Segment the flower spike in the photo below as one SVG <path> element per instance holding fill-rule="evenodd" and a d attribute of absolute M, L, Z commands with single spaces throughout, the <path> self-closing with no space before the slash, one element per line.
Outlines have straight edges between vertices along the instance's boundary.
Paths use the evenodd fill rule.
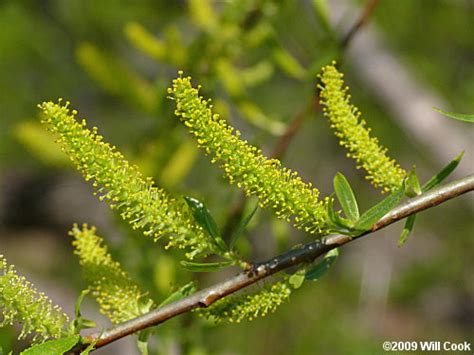
<path fill-rule="evenodd" d="M 75 249 L 74 253 L 78 256 L 86 278 L 93 296 L 99 304 L 101 313 L 105 315 L 114 323 L 119 323 L 136 317 L 148 311 L 153 304 L 151 300 L 147 298 L 145 293 L 140 290 L 137 284 L 132 281 L 126 272 L 122 270 L 121 266 L 118 262 L 113 260 L 106 247 L 103 243 L 103 239 L 96 235 L 96 228 L 83 225 L 81 229 L 75 224 L 70 233 L 75 239 L 73 242 Z"/>
<path fill-rule="evenodd" d="M 62 330 L 68 321 L 68 317 L 58 305 L 53 306 L 51 300 L 43 293 L 36 290 L 33 285 L 22 276 L 18 275 L 13 265 L 7 265 L 6 259 L 0 254 L 0 312 L 3 316 L 0 320 L 0 328 L 6 325 L 16 322 L 22 323 L 22 328 L 19 338 L 24 338 L 31 333 L 33 333 L 33 342 L 43 341 L 49 338 L 59 338 L 62 334 Z"/>
<path fill-rule="evenodd" d="M 199 88 L 192 87 L 190 77 L 183 77 L 180 71 L 180 77 L 173 81 L 173 86 L 169 90 L 171 97 L 176 103 L 175 113 L 189 129 L 196 139 L 200 147 L 204 149 L 207 154 L 212 155 L 212 162 L 219 162 L 221 167 L 230 183 L 234 183 L 248 195 L 257 195 L 261 207 L 268 207 L 273 210 L 278 217 L 287 221 L 292 221 L 296 227 L 314 234 L 324 233 L 326 217 L 325 208 L 326 200 L 318 200 L 319 192 L 311 183 L 304 182 L 297 173 L 281 166 L 280 160 L 274 159 L 266 159 L 260 150 L 240 138 L 240 132 L 235 130 L 223 119 L 219 115 L 212 112 L 210 102 L 203 99 L 199 94 Z"/>
<path fill-rule="evenodd" d="M 239 295 L 233 296 L 229 296 L 218 301 L 209 307 L 198 310 L 199 315 L 217 322 L 221 322 L 225 320 L 231 322 L 240 323 L 243 319 L 252 320 L 259 316 L 263 317 L 275 311 L 277 307 L 289 299 L 291 293 L 291 289 L 288 285 L 286 281 L 281 281 L 272 285 L 263 287 L 262 289 L 250 294 Z"/>
<path fill-rule="evenodd" d="M 68 109 L 69 102 L 62 106 L 60 99 L 59 103 L 45 102 L 38 107 L 43 111 L 42 123 L 48 126 L 50 131 L 58 135 L 58 142 L 77 168 L 82 174 L 86 180 L 93 180 L 93 186 L 100 199 L 106 201 L 112 209 L 118 210 L 122 218 L 130 223 L 133 229 L 141 229 L 145 235 L 151 236 L 156 240 L 163 236 L 169 239 L 168 247 L 188 248 L 192 251 L 186 254 L 191 259 L 196 255 L 205 255 L 215 251 L 211 241 L 206 237 L 201 228 L 194 223 L 192 215 L 182 199 L 175 199 L 162 189 L 155 186 L 153 179 L 143 177 L 137 166 L 130 164 L 120 152 L 113 146 L 103 141 L 103 137 L 99 135 L 96 128 L 88 129 L 85 120 L 80 121 L 76 120 L 77 111 Z"/>
<path fill-rule="evenodd" d="M 387 149 L 380 145 L 377 138 L 370 136 L 370 128 L 366 128 L 366 122 L 359 119 L 361 114 L 357 108 L 350 103 L 350 95 L 347 94 L 348 88 L 344 88 L 343 74 L 338 71 L 335 66 L 335 61 L 331 64 L 323 67 L 322 72 L 319 76 L 322 82 L 321 91 L 320 95 L 324 113 L 331 122 L 331 126 L 335 131 L 336 136 L 340 139 L 340 144 L 349 150 L 347 156 L 355 159 L 357 163 L 357 168 L 364 168 L 367 173 L 366 178 L 376 187 L 380 187 L 386 192 L 393 192 L 400 188 L 407 173 L 392 159 L 386 155 Z"/>

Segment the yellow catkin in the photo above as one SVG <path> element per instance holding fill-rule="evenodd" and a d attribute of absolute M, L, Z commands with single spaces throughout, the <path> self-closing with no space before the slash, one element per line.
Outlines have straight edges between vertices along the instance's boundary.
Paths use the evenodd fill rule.
<path fill-rule="evenodd" d="M 350 103 L 350 95 L 347 94 L 348 88 L 344 87 L 343 74 L 337 70 L 334 62 L 330 65 L 323 67 L 320 77 L 322 83 L 320 96 L 324 114 L 331 121 L 331 126 L 335 131 L 336 136 L 340 139 L 340 144 L 348 150 L 348 156 L 356 160 L 357 164 L 357 168 L 363 168 L 367 173 L 366 178 L 376 187 L 380 187 L 386 192 L 392 192 L 398 189 L 402 184 L 404 179 L 407 174 L 395 161 L 386 155 L 387 149 L 380 145 L 377 138 L 370 136 L 370 128 L 366 127 L 366 122 L 360 119 L 360 113 L 358 109 Z"/>
<path fill-rule="evenodd" d="M 218 322 L 226 320 L 230 322 L 238 323 L 245 319 L 249 320 L 253 320 L 259 316 L 263 317 L 270 313 L 274 312 L 278 306 L 285 302 L 289 299 L 291 293 L 291 289 L 285 281 L 280 281 L 270 286 L 266 286 L 259 290 L 253 293 L 244 295 L 229 296 L 218 301 L 209 307 L 197 311 L 199 315 L 208 319 Z"/>
<path fill-rule="evenodd" d="M 28 334 L 33 334 L 33 342 L 40 342 L 50 338 L 59 338 L 65 325 L 68 321 L 68 317 L 57 304 L 53 306 L 51 300 L 43 293 L 36 290 L 33 285 L 22 276 L 18 275 L 13 265 L 8 265 L 3 255 L 0 255 L 0 311 L 1 315 L 0 322 L 0 328 L 6 325 L 10 325 L 16 322 L 22 324 L 21 331 L 19 338 L 25 338 Z"/>
<path fill-rule="evenodd" d="M 212 252 L 215 248 L 211 241 L 206 237 L 201 228 L 196 225 L 190 212 L 182 199 L 175 199 L 162 189 L 155 186 L 154 181 L 150 178 L 145 178 L 135 165 L 129 163 L 115 147 L 103 141 L 103 137 L 99 135 L 96 128 L 88 129 L 85 120 L 76 120 L 77 111 L 69 109 L 69 102 L 63 105 L 60 99 L 59 103 L 45 102 L 39 106 L 43 112 L 42 123 L 46 124 L 53 133 L 59 136 L 57 141 L 86 180 L 92 180 L 96 193 L 101 200 L 105 200 L 112 209 L 118 210 L 122 218 L 130 223 L 133 229 L 142 230 L 144 234 L 157 239 L 164 236 L 169 240 L 168 247 L 188 248 L 192 250 L 187 254 L 191 259 L 196 255 Z"/>
<path fill-rule="evenodd" d="M 234 183 L 248 195 L 257 195 L 261 207 L 268 207 L 280 218 L 287 221 L 292 221 L 296 227 L 314 234 L 320 234 L 326 231 L 326 215 L 325 206 L 326 200 L 318 200 L 319 192 L 311 183 L 306 183 L 299 177 L 298 173 L 281 166 L 280 160 L 274 159 L 267 159 L 260 150 L 239 138 L 240 132 L 236 131 L 223 119 L 212 112 L 210 103 L 199 96 L 198 88 L 192 88 L 190 77 L 182 77 L 180 72 L 180 77 L 173 81 L 173 86 L 169 89 L 169 93 L 176 103 L 175 114 L 180 118 L 196 139 L 200 147 L 208 154 L 212 156 L 212 162 L 218 162 L 229 182 Z"/>
<path fill-rule="evenodd" d="M 136 317 L 148 311 L 154 303 L 140 289 L 138 285 L 132 281 L 126 272 L 122 270 L 121 266 L 118 262 L 113 260 L 106 247 L 103 243 L 102 238 L 96 235 L 96 228 L 85 225 L 80 228 L 75 224 L 70 233 L 74 238 L 73 244 L 75 248 L 74 252 L 78 257 L 93 296 L 99 304 L 101 313 L 108 317 L 114 323 L 119 323 Z"/>

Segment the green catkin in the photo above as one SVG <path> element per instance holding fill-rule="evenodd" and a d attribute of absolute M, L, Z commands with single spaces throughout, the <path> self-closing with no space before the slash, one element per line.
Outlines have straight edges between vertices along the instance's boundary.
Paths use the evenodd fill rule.
<path fill-rule="evenodd" d="M 18 275 L 13 265 L 8 265 L 3 255 L 0 255 L 0 328 L 6 325 L 10 325 L 16 322 L 23 324 L 19 338 L 25 338 L 28 334 L 33 334 L 33 342 L 41 342 L 49 338 L 59 338 L 65 325 L 68 321 L 68 317 L 58 305 L 53 306 L 52 303 L 45 294 L 36 290 L 33 285 L 22 276 Z"/>
<path fill-rule="evenodd" d="M 97 133 L 97 128 L 87 129 L 85 120 L 77 121 L 75 117 L 77 112 L 68 108 L 69 102 L 62 106 L 60 99 L 59 103 L 45 102 L 38 107 L 43 111 L 42 123 L 48 126 L 50 131 L 60 136 L 57 141 L 68 156 L 87 181 L 92 180 L 96 192 L 101 200 L 105 200 L 111 208 L 119 211 L 122 218 L 130 223 L 133 229 L 141 229 L 146 236 L 151 236 L 156 240 L 164 235 L 169 241 L 167 247 L 190 248 L 191 252 L 186 254 L 190 259 L 199 254 L 206 254 L 215 251 L 215 246 L 204 234 L 201 228 L 195 224 L 189 211 L 181 199 L 177 200 L 168 195 L 164 190 L 154 186 L 153 180 L 142 175 L 136 166 L 129 163 L 115 147 L 103 141 L 103 137 Z"/>
<path fill-rule="evenodd" d="M 173 81 L 173 86 L 169 89 L 169 93 L 176 102 L 176 108 L 175 113 L 189 129 L 197 140 L 199 146 L 205 150 L 206 154 L 212 155 L 212 162 L 219 162 L 228 180 L 244 190 L 247 195 L 257 195 L 261 207 L 270 207 L 280 219 L 291 221 L 296 227 L 314 234 L 320 234 L 326 232 L 326 218 L 325 205 L 328 200 L 318 201 L 319 191 L 309 183 L 304 183 L 297 173 L 281 166 L 280 160 L 274 159 L 266 159 L 260 150 L 239 138 L 240 132 L 235 130 L 223 119 L 217 114 L 212 114 L 210 103 L 199 96 L 198 88 L 192 88 L 190 77 L 183 77 L 180 71 L 180 77 Z"/>
<path fill-rule="evenodd" d="M 138 285 L 131 280 L 126 272 L 122 270 L 121 266 L 118 262 L 113 260 L 106 247 L 103 243 L 102 238 L 96 235 L 96 228 L 84 225 L 81 229 L 75 224 L 70 234 L 75 238 L 73 242 L 75 249 L 74 253 L 79 257 L 79 261 L 93 296 L 99 304 L 101 313 L 108 317 L 114 323 L 120 323 L 138 316 L 148 311 L 154 303 L 139 289 Z"/>
<path fill-rule="evenodd" d="M 277 307 L 289 299 L 291 293 L 291 289 L 285 281 L 281 281 L 268 286 L 264 286 L 264 288 L 253 293 L 244 295 L 229 296 L 218 301 L 209 307 L 198 310 L 199 315 L 216 322 L 221 322 L 225 320 L 232 322 L 238 323 L 246 319 L 251 321 L 259 316 L 263 317 L 275 311 Z"/>
<path fill-rule="evenodd" d="M 319 76 L 322 82 L 320 98 L 324 114 L 331 121 L 331 126 L 335 131 L 336 136 L 340 139 L 340 144 L 349 150 L 347 156 L 356 160 L 358 169 L 362 167 L 367 173 L 366 178 L 376 187 L 381 187 L 384 192 L 394 192 L 402 185 L 403 181 L 407 174 L 395 161 L 386 155 L 387 149 L 380 145 L 377 138 L 370 136 L 370 128 L 366 127 L 366 120 L 360 120 L 360 113 L 358 109 L 350 103 L 350 95 L 347 94 L 348 88 L 344 87 L 343 74 L 338 71 L 335 66 L 335 61 L 330 65 L 323 67 L 322 72 Z"/>

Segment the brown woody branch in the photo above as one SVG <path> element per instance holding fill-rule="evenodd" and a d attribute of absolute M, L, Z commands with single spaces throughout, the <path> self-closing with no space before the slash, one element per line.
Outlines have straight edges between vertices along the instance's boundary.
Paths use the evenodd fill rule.
<path fill-rule="evenodd" d="M 240 290 L 274 274 L 290 267 L 304 263 L 312 262 L 330 250 L 350 242 L 355 239 L 345 235 L 330 235 L 309 243 L 263 262 L 254 264 L 251 270 L 242 272 L 231 278 L 216 284 L 187 297 L 152 311 L 139 317 L 117 325 L 102 333 L 96 333 L 85 337 L 85 341 L 89 343 L 99 339 L 96 344 L 97 349 L 126 336 L 162 323 L 179 315 L 201 307 L 207 307 L 223 297 Z M 393 223 L 424 210 L 433 207 L 474 189 L 474 174 L 447 184 L 411 199 L 395 208 L 373 225 L 371 229 L 361 236 L 368 235 Z M 71 352 L 76 353 L 81 350 L 77 348 Z"/>
<path fill-rule="evenodd" d="M 344 48 L 348 47 L 348 46 L 352 40 L 358 32 L 369 20 L 380 0 L 369 0 L 366 4 L 363 11 L 360 16 L 354 24 L 349 30 L 346 34 L 341 41 L 341 47 Z"/>

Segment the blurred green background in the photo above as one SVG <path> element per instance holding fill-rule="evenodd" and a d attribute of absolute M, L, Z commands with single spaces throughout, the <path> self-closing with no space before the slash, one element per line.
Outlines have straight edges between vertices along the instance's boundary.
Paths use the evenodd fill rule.
<path fill-rule="evenodd" d="M 351 90 L 353 101 L 391 155 L 407 170 L 415 166 L 421 178 L 426 180 L 448 162 L 445 155 L 464 142 L 465 157 L 458 170 L 468 173 L 473 165 L 473 130 L 469 124 L 451 121 L 432 112 L 431 106 L 464 113 L 474 113 L 474 4 L 468 0 L 380 1 L 367 25 L 344 50 L 339 41 L 360 15 L 366 1 L 183 0 L 179 1 L 3 0 L 0 4 L 0 248 L 0 253 L 71 315 L 74 301 L 84 284 L 67 235 L 73 222 L 96 224 L 118 260 L 158 300 L 191 277 L 178 267 L 179 253 L 163 251 L 162 246 L 133 233 L 92 196 L 92 188 L 79 177 L 39 123 L 37 103 L 64 98 L 84 117 L 144 172 L 173 193 L 191 195 L 206 201 L 220 225 L 224 227 L 231 206 L 239 199 L 239 190 L 223 181 L 221 172 L 201 153 L 173 115 L 174 103 L 167 99 L 166 89 L 180 69 L 203 86 L 202 95 L 213 100 L 214 108 L 242 132 L 243 137 L 270 155 L 280 136 L 300 111 L 306 117 L 282 161 L 329 195 L 334 174 L 340 170 L 349 178 L 364 209 L 381 198 L 341 149 L 321 113 L 306 109 L 314 96 L 320 67 L 337 58 Z M 383 340 L 428 340 L 471 341 L 474 347 L 474 258 L 473 197 L 464 196 L 421 214 L 409 243 L 399 250 L 396 245 L 400 223 L 343 248 L 338 264 L 320 281 L 303 285 L 276 313 L 249 323 L 213 326 L 189 314 L 162 326 L 152 342 L 152 353 L 175 354 L 381 354 Z M 262 260 L 310 238 L 273 218 L 267 211 L 259 211 L 241 247 L 250 260 Z M 27 343 L 15 344 L 16 329 L 0 329 L 0 343 L 5 350 L 23 348 Z M 136 353 L 130 340 L 99 350 L 97 354 Z M 372 84 L 363 67 L 371 66 L 383 75 L 377 84 Z M 200 286 L 209 284 L 227 275 L 199 276 Z M 99 317 L 93 301 L 85 304 L 90 317 Z M 422 102 L 421 115 L 412 117 L 410 109 Z M 424 122 L 422 128 L 409 122 Z M 391 81 L 393 75 L 404 80 Z"/>

